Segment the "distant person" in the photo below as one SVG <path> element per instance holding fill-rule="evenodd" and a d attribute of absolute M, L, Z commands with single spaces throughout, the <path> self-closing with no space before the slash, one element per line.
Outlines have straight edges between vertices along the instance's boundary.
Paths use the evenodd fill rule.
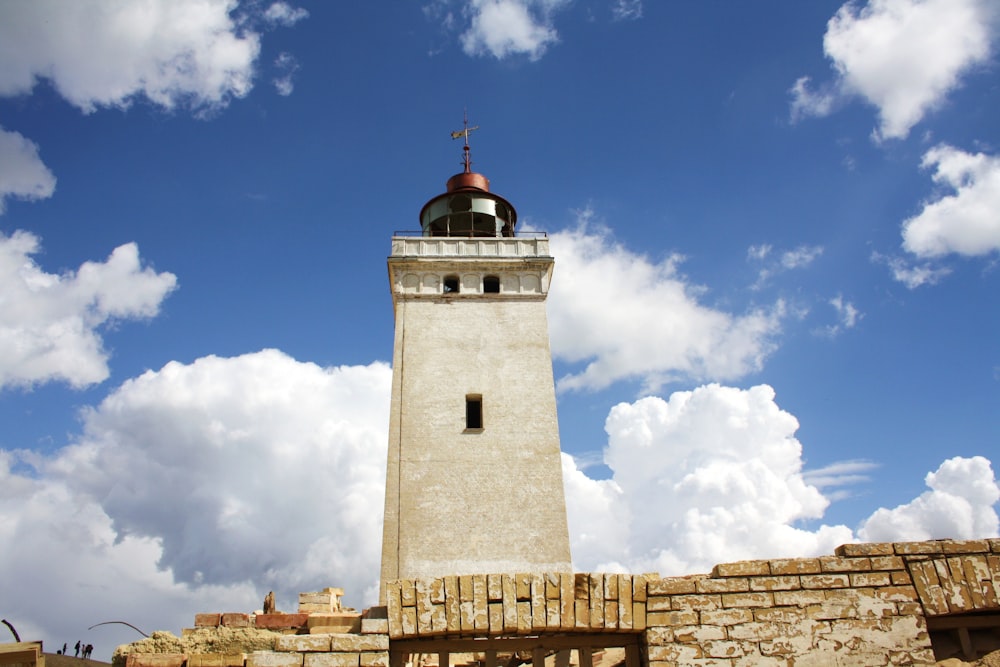
<path fill-rule="evenodd" d="M 74 657 L 79 657 L 80 650 L 81 646 L 81 642 L 78 640 L 75 645 L 75 652 Z"/>
<path fill-rule="evenodd" d="M 62 655 L 66 655 L 67 653 L 67 643 L 64 643 L 61 653 Z"/>
<path fill-rule="evenodd" d="M 84 650 L 84 657 L 89 660 L 93 650 L 93 646 L 91 644 L 87 644 Z"/>

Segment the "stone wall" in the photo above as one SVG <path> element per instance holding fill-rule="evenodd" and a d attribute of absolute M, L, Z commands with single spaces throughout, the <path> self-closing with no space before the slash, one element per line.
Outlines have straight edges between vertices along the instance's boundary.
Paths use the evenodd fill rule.
<path fill-rule="evenodd" d="M 129 667 L 386 667 L 397 653 L 424 645 L 438 652 L 460 652 L 474 638 L 493 648 L 493 663 L 505 640 L 514 643 L 530 636 L 564 651 L 573 647 L 626 645 L 638 641 L 647 667 L 682 665 L 746 666 L 871 665 L 935 664 L 932 634 L 937 629 L 985 628 L 1000 633 L 1000 539 L 843 545 L 830 557 L 755 560 L 717 565 L 710 574 L 675 577 L 597 573 L 471 575 L 387 582 L 387 606 L 365 610 L 351 632 L 325 632 L 335 626 L 309 620 L 330 616 L 332 609 L 306 607 L 286 616 L 284 626 L 266 615 L 198 614 L 196 625 L 173 645 L 131 644 L 116 651 L 116 663 L 127 657 Z M 244 622 L 266 637 L 241 652 L 195 641 L 239 630 L 226 624 Z M 967 633 L 961 645 L 970 648 Z"/>

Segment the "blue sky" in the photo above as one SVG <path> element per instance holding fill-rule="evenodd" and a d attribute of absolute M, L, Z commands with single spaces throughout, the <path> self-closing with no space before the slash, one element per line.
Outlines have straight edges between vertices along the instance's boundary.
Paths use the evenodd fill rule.
<path fill-rule="evenodd" d="M 652 3 L 638 0 L 432 0 L 398 3 L 7 1 L 0 6 L 0 556 L 2 615 L 50 648 L 88 636 L 100 659 L 133 634 L 91 624 L 121 618 L 144 628 L 180 631 L 198 611 L 255 610 L 269 589 L 291 611 L 300 591 L 343 585 L 354 606 L 372 605 L 377 573 L 393 321 L 384 261 L 393 231 L 418 229 L 418 211 L 461 167 L 461 144 L 448 138 L 469 111 L 473 163 L 518 210 L 522 227 L 549 232 L 556 265 L 549 312 L 574 566 L 680 574 L 743 558 L 825 554 L 842 542 L 997 535 L 995 463 L 1000 439 L 1000 145 L 997 7 L 987 0 Z"/>

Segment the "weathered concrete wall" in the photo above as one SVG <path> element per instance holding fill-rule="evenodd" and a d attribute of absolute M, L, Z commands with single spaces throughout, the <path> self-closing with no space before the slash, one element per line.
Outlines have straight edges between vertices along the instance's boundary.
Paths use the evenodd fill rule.
<path fill-rule="evenodd" d="M 553 265 L 546 238 L 395 238 L 388 264 L 395 311 L 395 329 L 383 537 L 381 582 L 397 579 L 509 571 L 571 571 L 571 562 L 562 475 L 558 425 L 545 302 Z M 482 427 L 467 427 L 467 398 L 477 396 L 481 406 Z M 499 278 L 499 292 L 485 293 L 484 277 Z M 459 279 L 459 289 L 444 291 L 447 276 Z"/>

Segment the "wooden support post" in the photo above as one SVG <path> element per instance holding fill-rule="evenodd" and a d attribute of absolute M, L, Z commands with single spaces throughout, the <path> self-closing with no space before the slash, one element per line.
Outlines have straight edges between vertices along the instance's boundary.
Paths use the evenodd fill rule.
<path fill-rule="evenodd" d="M 583 646 L 578 648 L 579 663 L 579 667 L 593 667 L 593 649 L 589 646 Z"/>
<path fill-rule="evenodd" d="M 555 667 L 569 667 L 570 659 L 570 650 L 566 649 L 557 652 L 555 659 Z"/>
<path fill-rule="evenodd" d="M 485 667 L 497 667 L 497 650 L 487 650 L 485 653 Z"/>
<path fill-rule="evenodd" d="M 534 648 L 532 651 L 532 663 L 533 667 L 545 667 L 545 657 L 546 653 L 545 649 L 541 648 Z"/>
<path fill-rule="evenodd" d="M 439 652 L 439 667 L 449 667 L 450 661 L 450 653 L 445 651 Z"/>
<path fill-rule="evenodd" d="M 641 667 L 641 662 L 640 649 L 638 644 L 633 643 L 628 645 L 625 647 L 626 655 L 626 667 Z"/>

